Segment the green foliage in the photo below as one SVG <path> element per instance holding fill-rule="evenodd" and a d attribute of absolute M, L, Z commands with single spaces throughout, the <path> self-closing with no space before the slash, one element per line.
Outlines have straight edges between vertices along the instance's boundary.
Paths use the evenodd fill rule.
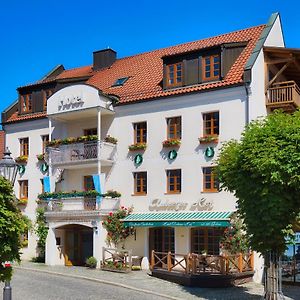
<path fill-rule="evenodd" d="M 132 211 L 132 207 L 128 209 L 122 206 L 122 207 L 115 212 L 110 212 L 108 218 L 107 216 L 107 220 L 103 221 L 103 226 L 106 228 L 107 232 L 107 236 L 106 240 L 109 246 L 113 243 L 113 245 L 117 248 L 120 242 L 124 243 L 125 239 L 131 234 L 133 233 L 133 232 L 132 228 L 127 228 L 125 227 L 123 222 L 119 220 L 126 218 L 124 217 L 128 216 Z"/>
<path fill-rule="evenodd" d="M 147 144 L 145 143 L 134 143 L 136 144 L 129 145 L 128 148 L 130 151 L 143 150 L 145 150 L 147 148 Z"/>
<path fill-rule="evenodd" d="M 28 156 L 26 155 L 21 155 L 23 156 L 16 157 L 15 160 L 17 163 L 27 163 L 28 159 Z"/>
<path fill-rule="evenodd" d="M 104 140 L 104 141 L 108 143 L 117 144 L 118 140 L 115 138 L 109 135 L 107 135 Z"/>
<path fill-rule="evenodd" d="M 278 111 L 269 115 L 265 118 L 254 121 L 246 128 L 242 135 L 241 141 L 231 141 L 223 145 L 218 160 L 218 172 L 221 188 L 233 192 L 238 199 L 238 211 L 244 222 L 250 235 L 250 245 L 254 250 L 264 253 L 271 250 L 283 253 L 285 246 L 285 235 L 290 229 L 290 224 L 294 223 L 300 212 L 300 112 L 296 110 L 295 114 L 288 114 Z"/>
<path fill-rule="evenodd" d="M 90 268 L 96 268 L 97 264 L 97 259 L 94 257 L 92 256 L 86 259 L 86 266 L 88 266 Z"/>
<path fill-rule="evenodd" d="M 60 145 L 65 145 L 69 144 L 86 142 L 93 141 L 97 141 L 98 137 L 97 135 L 89 135 L 85 136 L 75 137 L 70 137 L 63 139 L 57 139 L 50 141 L 47 142 L 47 146 L 54 147 L 56 147 Z"/>
<path fill-rule="evenodd" d="M 2 177 L 0 177 L 0 281 L 10 280 L 12 273 L 12 268 L 6 268 L 1 264 L 7 261 L 11 262 L 15 261 L 20 262 L 20 250 L 22 247 L 20 238 L 21 234 L 25 232 L 27 225 L 26 221 L 23 217 L 20 211 L 17 207 L 14 198 L 12 188 L 10 183 Z"/>
<path fill-rule="evenodd" d="M 162 142 L 163 147 L 169 147 L 180 146 L 181 142 L 181 140 L 179 139 L 168 139 Z"/>
<path fill-rule="evenodd" d="M 224 233 L 224 237 L 221 239 L 220 244 L 221 248 L 229 253 L 233 255 L 241 253 L 245 253 L 249 251 L 249 240 L 245 230 L 246 230 L 245 226 L 240 218 L 238 218 L 237 214 L 234 214 L 231 218 L 230 224 L 231 223 L 230 227 L 226 228 Z"/>
<path fill-rule="evenodd" d="M 46 240 L 48 232 L 48 228 L 46 224 L 46 219 L 44 213 L 45 215 L 45 209 L 43 208 L 37 208 L 36 211 L 36 217 L 35 232 L 38 237 L 37 246 L 39 250 L 39 254 L 40 258 L 44 258 L 45 256 L 45 250 Z"/>

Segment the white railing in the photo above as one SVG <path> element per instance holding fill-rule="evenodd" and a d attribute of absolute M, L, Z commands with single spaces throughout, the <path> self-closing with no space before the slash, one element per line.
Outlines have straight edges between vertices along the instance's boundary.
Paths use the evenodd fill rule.
<path fill-rule="evenodd" d="M 100 204 L 98 205 L 95 197 L 69 197 L 71 198 L 53 199 L 46 200 L 47 206 L 47 211 L 50 212 L 60 212 L 60 211 L 64 212 L 69 211 L 69 212 L 76 211 L 100 211 L 104 213 L 117 210 L 120 206 L 120 198 L 113 198 L 105 197 L 101 198 Z"/>
<path fill-rule="evenodd" d="M 100 150 L 99 157 L 101 160 L 112 161 L 112 163 L 115 159 L 116 145 L 109 143 L 101 141 L 98 148 L 98 141 L 91 141 L 93 142 L 75 143 L 65 145 L 61 145 L 57 147 L 48 147 L 48 151 L 49 159 L 52 165 L 57 165 L 69 163 L 84 162 L 92 161 L 98 159 L 98 149 Z"/>

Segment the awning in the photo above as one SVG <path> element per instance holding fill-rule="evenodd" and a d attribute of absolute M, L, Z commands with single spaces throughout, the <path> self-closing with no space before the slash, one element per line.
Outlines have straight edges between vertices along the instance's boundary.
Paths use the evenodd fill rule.
<path fill-rule="evenodd" d="M 129 215 L 123 219 L 124 225 L 127 227 L 176 227 L 180 226 L 189 227 L 195 226 L 200 227 L 228 227 L 230 224 L 230 217 L 233 212 L 231 211 L 221 211 L 223 212 L 215 211 L 198 211 L 196 212 L 160 212 L 138 213 L 133 213 Z"/>

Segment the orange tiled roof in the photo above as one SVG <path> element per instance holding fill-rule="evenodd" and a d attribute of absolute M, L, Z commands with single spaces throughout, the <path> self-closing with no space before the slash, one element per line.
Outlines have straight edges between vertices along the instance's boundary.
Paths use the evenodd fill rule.
<path fill-rule="evenodd" d="M 245 65 L 251 54 L 265 26 L 260 26 L 254 27 L 206 39 L 157 50 L 141 54 L 119 59 L 109 68 L 97 72 L 86 82 L 95 86 L 107 94 L 114 94 L 120 97 L 120 103 L 129 103 L 141 100 L 145 100 L 193 92 L 215 88 L 229 86 L 242 83 L 242 79 Z M 230 42 L 248 42 L 246 47 L 231 68 L 223 80 L 217 82 L 178 88 L 164 91 L 160 84 L 163 78 L 163 62 L 162 57 L 194 51 Z M 112 86 L 116 79 L 128 76 L 130 77 L 123 86 L 113 87 Z"/>
<path fill-rule="evenodd" d="M 10 123 L 18 121 L 22 121 L 29 120 L 37 119 L 48 116 L 47 115 L 46 112 L 31 113 L 20 115 L 19 116 L 18 112 L 16 112 L 12 114 L 9 119 L 6 120 L 6 123 Z"/>
<path fill-rule="evenodd" d="M 93 71 L 92 66 L 85 66 L 64 71 L 55 78 L 51 78 L 51 81 L 84 77 L 91 77 L 85 82 L 96 87 L 106 94 L 114 94 L 120 98 L 120 104 L 132 103 L 138 101 L 149 100 L 157 98 L 189 93 L 224 87 L 232 86 L 243 82 L 243 74 L 245 65 L 251 54 L 265 26 L 265 25 L 258 26 L 221 35 L 193 42 L 186 43 L 178 45 L 119 59 L 116 60 L 111 67 L 97 71 Z M 163 79 L 163 57 L 195 51 L 227 43 L 233 43 L 235 42 L 248 42 L 245 48 L 226 75 L 224 79 L 220 81 L 166 90 L 163 90 L 161 83 Z M 25 115 L 19 115 L 15 112 L 6 122 L 12 122 L 45 117 L 45 112 Z M 130 77 L 123 86 L 111 87 L 117 79 L 124 77 Z M 50 79 L 46 79 L 33 84 L 45 83 Z"/>

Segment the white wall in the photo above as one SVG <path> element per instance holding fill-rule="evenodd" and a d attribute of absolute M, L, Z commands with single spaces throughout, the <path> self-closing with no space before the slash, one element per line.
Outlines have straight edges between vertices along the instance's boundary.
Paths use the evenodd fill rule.
<path fill-rule="evenodd" d="M 14 189 L 16 196 L 19 197 L 19 187 L 18 180 L 28 180 L 29 189 L 28 194 L 28 204 L 24 207 L 20 206 L 23 212 L 34 222 L 35 220 L 35 214 L 37 195 L 42 192 L 42 185 L 41 180 L 45 175 L 39 170 L 40 164 L 35 156 L 42 153 L 42 141 L 41 136 L 48 134 L 48 119 L 39 119 L 41 120 L 36 120 L 5 125 L 6 137 L 6 144 L 12 153 L 13 158 L 20 156 L 20 146 L 19 139 L 29 137 L 29 157 L 25 173 L 22 175 L 18 174 L 15 182 Z M 29 234 L 29 241 L 28 248 L 24 248 L 22 258 L 25 259 L 29 259 L 36 256 L 36 237 L 33 232 Z"/>

